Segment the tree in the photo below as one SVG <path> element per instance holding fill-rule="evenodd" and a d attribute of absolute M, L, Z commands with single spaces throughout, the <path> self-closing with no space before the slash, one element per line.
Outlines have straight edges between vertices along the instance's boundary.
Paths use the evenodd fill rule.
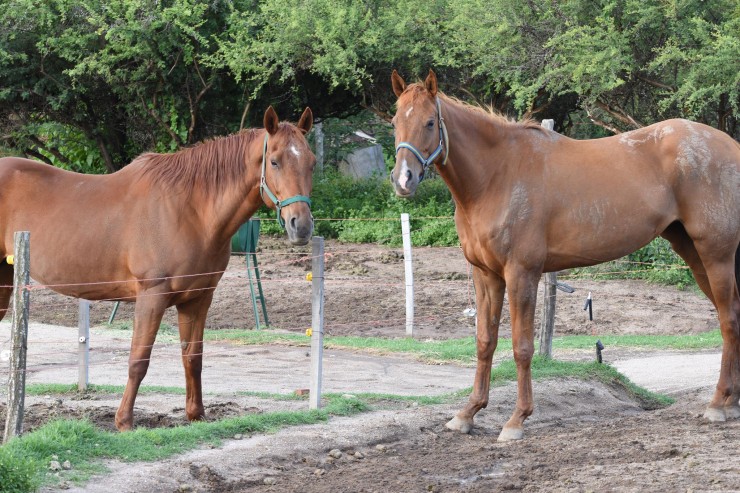
<path fill-rule="evenodd" d="M 117 170 L 142 150 L 172 150 L 218 132 L 233 128 L 239 117 L 231 97 L 224 107 L 217 98 L 208 99 L 214 88 L 233 96 L 235 85 L 222 69 L 202 63 L 215 49 L 209 38 L 222 29 L 229 9 L 218 2 L 127 0 L 108 1 L 100 0 L 73 1 L 69 0 L 10 0 L 0 14 L 0 108 L 2 116 L 2 134 L 5 145 L 49 162 L 52 156 L 67 162 L 59 148 L 69 144 L 53 134 L 43 134 L 44 125 L 52 122 L 84 137 L 86 149 L 96 148 L 108 171 Z"/>

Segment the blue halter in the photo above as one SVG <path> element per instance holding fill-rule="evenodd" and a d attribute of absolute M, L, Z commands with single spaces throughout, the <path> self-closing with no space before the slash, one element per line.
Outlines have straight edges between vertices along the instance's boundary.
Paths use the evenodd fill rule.
<path fill-rule="evenodd" d="M 261 169 L 260 194 L 264 202 L 264 193 L 266 193 L 272 202 L 275 204 L 277 213 L 277 218 L 279 225 L 283 228 L 285 228 L 285 223 L 281 216 L 281 209 L 286 206 L 298 202 L 306 202 L 310 209 L 311 202 L 309 197 L 301 195 L 296 195 L 282 201 L 279 200 L 276 196 L 269 188 L 266 182 L 266 175 L 265 177 L 266 165 L 267 149 L 269 137 L 269 133 L 266 132 L 263 148 L 263 153 Z"/>
<path fill-rule="evenodd" d="M 423 179 L 426 174 L 428 169 L 440 155 L 445 150 L 445 156 L 442 165 L 446 164 L 449 153 L 449 140 L 445 124 L 442 115 L 440 101 L 438 95 L 435 99 L 438 116 L 439 137 L 440 139 L 437 148 L 425 159 L 419 150 L 409 142 L 401 142 L 396 147 L 396 156 L 400 149 L 407 149 L 412 153 L 423 166 L 423 170 L 419 182 Z"/>

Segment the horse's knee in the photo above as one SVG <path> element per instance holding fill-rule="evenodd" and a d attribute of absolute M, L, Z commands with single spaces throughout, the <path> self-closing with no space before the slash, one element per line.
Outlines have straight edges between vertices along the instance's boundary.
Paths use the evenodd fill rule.
<path fill-rule="evenodd" d="M 524 364 L 524 363 L 529 364 L 533 358 L 534 352 L 534 348 L 533 344 L 521 344 L 514 347 L 513 350 L 514 359 L 517 365 Z"/>
<path fill-rule="evenodd" d="M 492 358 L 497 346 L 497 341 L 491 340 L 484 340 L 478 339 L 477 344 L 477 359 L 486 362 L 490 362 Z"/>
<path fill-rule="evenodd" d="M 149 362 L 148 358 L 144 360 L 138 360 L 130 362 L 128 371 L 129 379 L 138 382 L 142 381 L 146 375 L 148 370 Z"/>

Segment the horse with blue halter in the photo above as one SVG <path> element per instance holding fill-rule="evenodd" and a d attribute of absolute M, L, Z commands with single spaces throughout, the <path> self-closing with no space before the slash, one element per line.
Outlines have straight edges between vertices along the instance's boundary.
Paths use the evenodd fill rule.
<path fill-rule="evenodd" d="M 292 244 L 305 245 L 314 230 L 309 198 L 315 159 L 304 136 L 312 126 L 313 115 L 307 107 L 297 125 L 279 121 L 272 106 L 264 113 L 264 129 L 252 129 L 215 139 L 172 154 L 144 153 L 118 172 L 108 175 L 82 175 L 21 158 L 0 158 L 0 268 L 0 318 L 5 315 L 12 289 L 13 267 L 4 259 L 13 253 L 14 231 L 30 231 L 31 244 L 31 278 L 62 294 L 92 300 L 135 301 L 135 315 L 127 384 L 114 421 L 119 430 L 131 430 L 134 420 L 134 404 L 140 384 L 146 375 L 155 338 L 166 307 L 176 306 L 182 356 L 186 380 L 186 414 L 189 420 L 205 419 L 201 385 L 204 328 L 213 293 L 229 261 L 232 235 L 264 204 L 274 209 Z"/>
<path fill-rule="evenodd" d="M 514 359 L 517 367 L 518 396 L 514 412 L 501 431 L 499 440 L 522 439 L 524 420 L 534 412 L 530 363 L 534 352 L 534 318 L 538 284 L 542 273 L 597 264 L 627 255 L 662 235 L 690 267 L 699 286 L 717 309 L 723 341 L 721 369 L 716 389 L 704 415 L 710 421 L 740 418 L 740 145 L 726 134 L 705 125 L 684 120 L 670 120 L 612 137 L 578 141 L 545 129 L 533 121 L 512 122 L 503 117 L 449 98 L 439 91 L 435 74 L 431 70 L 424 83 L 408 84 L 394 70 L 391 83 L 398 100 L 393 122 L 396 136 L 396 163 L 391 177 L 397 196 L 411 197 L 433 163 L 450 190 L 456 205 L 455 223 L 465 258 L 472 264 L 477 306 L 477 368 L 470 400 L 446 426 L 464 433 L 471 431 L 475 414 L 488 405 L 492 358 L 497 343 L 504 293 L 508 289 Z"/>

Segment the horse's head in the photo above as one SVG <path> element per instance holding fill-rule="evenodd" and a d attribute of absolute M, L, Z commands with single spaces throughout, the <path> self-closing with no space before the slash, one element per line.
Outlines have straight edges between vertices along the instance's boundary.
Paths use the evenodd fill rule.
<path fill-rule="evenodd" d="M 308 145 L 305 136 L 312 127 L 313 117 L 310 108 L 306 108 L 297 125 L 284 122 L 280 123 L 274 109 L 270 106 L 266 111 L 264 117 L 264 126 L 266 130 L 263 153 L 260 191 L 265 205 L 277 211 L 278 222 L 285 227 L 290 242 L 297 245 L 307 245 L 313 230 L 313 218 L 311 213 L 309 196 L 312 188 L 312 173 L 317 160 Z"/>
<path fill-rule="evenodd" d="M 394 70 L 392 76 L 392 88 L 398 98 L 396 114 L 392 120 L 395 131 L 396 155 L 396 164 L 390 176 L 397 196 L 406 197 L 412 196 L 425 174 L 429 165 L 445 163 L 447 154 L 447 139 L 437 93 L 437 77 L 432 70 L 423 84 L 411 84 L 407 86 L 402 77 Z"/>

